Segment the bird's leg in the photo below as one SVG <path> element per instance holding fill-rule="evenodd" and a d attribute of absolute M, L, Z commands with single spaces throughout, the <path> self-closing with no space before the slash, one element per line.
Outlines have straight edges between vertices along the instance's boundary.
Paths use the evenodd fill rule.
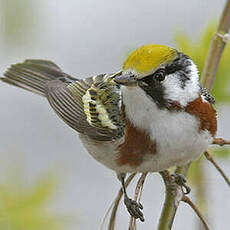
<path fill-rule="evenodd" d="M 136 219 L 140 219 L 143 223 L 144 219 L 143 214 L 141 211 L 143 208 L 143 206 L 139 203 L 134 200 L 130 199 L 127 194 L 125 184 L 125 180 L 126 174 L 124 173 L 120 173 L 116 175 L 121 182 L 124 195 L 124 203 L 130 215 Z"/>
<path fill-rule="evenodd" d="M 182 190 L 183 190 L 184 194 L 189 194 L 191 190 L 191 189 L 186 183 L 187 181 L 185 177 L 181 174 L 180 174 L 175 173 L 171 174 L 171 176 L 176 184 L 180 186 L 181 186 Z M 183 189 L 184 187 L 185 191 Z"/>

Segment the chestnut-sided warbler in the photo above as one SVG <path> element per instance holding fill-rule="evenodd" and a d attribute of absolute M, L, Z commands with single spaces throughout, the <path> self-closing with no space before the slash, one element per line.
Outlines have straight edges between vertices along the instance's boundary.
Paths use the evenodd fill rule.
<path fill-rule="evenodd" d="M 79 133 L 79 137 L 90 154 L 97 160 L 117 173 L 124 189 L 124 200 L 130 214 L 143 221 L 142 206 L 134 201 L 128 198 L 124 184 L 124 174 L 132 172 L 152 172 L 161 171 L 173 166 L 183 165 L 198 158 L 203 151 L 212 143 L 217 127 L 216 113 L 212 106 L 214 99 L 200 84 L 197 68 L 193 61 L 184 54 L 166 46 L 153 44 L 143 46 L 133 51 L 125 61 L 121 71 L 110 74 L 102 74 L 81 80 L 64 73 L 54 62 L 43 60 L 27 60 L 22 63 L 12 65 L 6 72 L 1 80 L 5 82 L 39 94 L 47 98 L 52 108 L 62 120 Z"/>

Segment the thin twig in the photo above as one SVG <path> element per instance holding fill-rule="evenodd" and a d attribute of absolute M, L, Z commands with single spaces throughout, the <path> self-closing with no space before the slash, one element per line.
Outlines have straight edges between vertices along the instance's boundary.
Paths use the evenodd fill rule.
<path fill-rule="evenodd" d="M 226 145 L 230 145 L 230 141 L 228 141 L 222 138 L 215 138 L 212 144 L 220 145 L 221 146 Z"/>
<path fill-rule="evenodd" d="M 190 198 L 184 195 L 182 199 L 182 201 L 188 204 L 194 211 L 200 219 L 202 222 L 205 229 L 205 230 L 209 230 L 210 229 L 208 225 L 203 216 L 196 205 L 192 202 Z"/>
<path fill-rule="evenodd" d="M 101 224 L 99 229 L 102 230 L 103 230 L 106 220 L 108 216 L 114 205 L 115 201 L 115 199 L 110 205 L 104 216 Z"/>
<path fill-rule="evenodd" d="M 140 202 L 142 191 L 143 185 L 145 181 L 147 174 L 148 173 L 142 173 L 142 174 L 138 181 L 136 186 L 134 200 L 137 201 L 138 199 L 139 196 L 139 200 Z M 131 216 L 130 218 L 129 229 L 130 230 L 134 230 L 135 228 L 136 223 L 136 219 L 133 219 L 135 218 Z"/>
<path fill-rule="evenodd" d="M 123 192 L 122 187 L 119 191 L 115 200 L 113 209 L 111 215 L 109 223 L 108 230 L 114 230 L 115 228 L 115 223 L 116 215 L 119 203 L 120 203 L 121 198 L 123 194 Z M 133 179 L 136 175 L 136 173 L 132 173 L 127 179 L 125 183 L 125 187 L 129 187 L 128 186 Z"/>
<path fill-rule="evenodd" d="M 205 151 L 204 154 L 207 160 L 209 160 L 219 172 L 224 179 L 228 185 L 229 187 L 230 185 L 230 181 L 229 179 L 220 167 L 216 162 L 212 156 L 208 151 Z"/>

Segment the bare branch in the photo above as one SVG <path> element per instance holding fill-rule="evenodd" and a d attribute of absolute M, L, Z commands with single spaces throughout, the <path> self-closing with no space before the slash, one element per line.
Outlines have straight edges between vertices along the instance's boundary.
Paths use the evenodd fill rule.
<path fill-rule="evenodd" d="M 170 175 L 169 171 L 165 171 L 167 170 L 160 172 L 161 175 L 164 181 L 166 189 L 166 196 L 161 215 L 158 226 L 157 230 L 167 230 L 171 229 L 175 216 L 176 212 L 180 202 L 183 197 L 183 191 L 181 187 L 175 183 Z"/>
<path fill-rule="evenodd" d="M 228 185 L 229 187 L 230 185 L 230 181 L 229 179 L 220 167 L 215 161 L 211 154 L 207 151 L 205 152 L 204 153 L 204 154 L 207 160 L 209 160 L 219 172 L 224 179 Z"/>
<path fill-rule="evenodd" d="M 214 35 L 211 42 L 208 54 L 202 74 L 201 82 L 204 87 L 207 88 L 210 92 L 213 87 L 213 86 L 216 76 L 217 69 L 224 49 L 226 44 L 226 41 L 225 36 L 228 32 L 230 27 L 230 0 L 227 0 L 226 3 L 225 7 L 223 11 L 217 31 Z"/>
<path fill-rule="evenodd" d="M 203 216 L 196 205 L 192 202 L 190 198 L 186 196 L 183 196 L 182 201 L 188 204 L 194 211 L 200 219 L 202 222 L 204 226 L 205 230 L 210 230 L 209 226 L 208 225 Z"/>
<path fill-rule="evenodd" d="M 111 215 L 110 219 L 109 224 L 108 230 L 114 230 L 115 228 L 115 223 L 116 215 L 119 203 L 120 203 L 121 198 L 123 194 L 123 192 L 122 188 L 121 188 L 118 193 L 116 199 L 114 203 L 114 205 Z M 125 187 L 129 187 L 128 186 L 133 179 L 136 175 L 136 173 L 132 173 L 127 179 L 125 183 Z"/>
<path fill-rule="evenodd" d="M 138 181 L 136 186 L 134 200 L 137 201 L 138 199 L 140 201 L 142 193 L 143 186 L 147 175 L 147 173 L 142 173 L 142 174 Z M 136 218 L 135 220 L 132 216 L 130 217 L 129 230 L 134 230 L 136 225 Z M 138 198 L 139 195 L 139 199 Z"/>
<path fill-rule="evenodd" d="M 230 145 L 230 141 L 228 141 L 222 138 L 215 138 L 213 142 L 213 144 L 220 145 L 221 146 L 226 145 Z"/>

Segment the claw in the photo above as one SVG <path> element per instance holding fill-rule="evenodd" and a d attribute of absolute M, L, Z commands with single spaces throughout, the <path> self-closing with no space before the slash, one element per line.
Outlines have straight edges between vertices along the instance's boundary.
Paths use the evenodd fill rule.
<path fill-rule="evenodd" d="M 126 189 L 125 182 L 124 182 L 126 174 L 122 173 L 119 173 L 118 175 L 118 179 L 121 181 L 122 185 L 122 187 L 124 195 L 124 203 L 130 215 L 136 219 L 140 219 L 143 223 L 144 220 L 144 217 L 142 212 L 141 211 L 143 208 L 142 204 L 137 202 L 136 201 L 129 198 L 127 194 Z"/>
<path fill-rule="evenodd" d="M 186 179 L 183 175 L 179 174 L 175 174 L 177 173 L 171 175 L 173 178 L 176 184 L 177 184 L 183 188 L 181 189 L 185 188 L 185 192 L 183 189 L 184 194 L 186 194 L 186 195 L 190 193 L 191 189 L 186 183 L 187 181 Z"/>
<path fill-rule="evenodd" d="M 142 204 L 135 201 L 127 197 L 126 197 L 124 201 L 125 205 L 126 205 L 127 209 L 131 216 L 132 216 L 136 219 L 140 219 L 143 223 L 144 219 L 143 214 L 140 210 L 141 209 L 142 211 L 143 207 Z"/>
<path fill-rule="evenodd" d="M 143 205 L 140 203 L 138 203 L 140 209 L 143 210 Z"/>

